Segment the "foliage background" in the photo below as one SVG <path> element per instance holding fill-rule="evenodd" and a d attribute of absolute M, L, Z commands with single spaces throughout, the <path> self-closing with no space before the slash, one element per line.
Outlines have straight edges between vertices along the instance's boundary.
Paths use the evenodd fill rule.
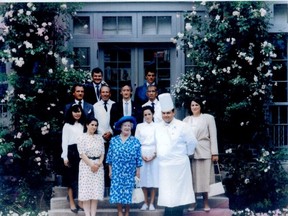
<path fill-rule="evenodd" d="M 234 203 L 234 209 L 249 206 L 255 209 L 264 209 L 273 208 L 286 192 L 287 177 L 279 161 L 281 153 L 273 153 L 261 148 L 269 147 L 265 109 L 273 99 L 272 90 L 273 83 L 272 78 L 274 71 L 277 72 L 281 65 L 272 65 L 271 59 L 275 57 L 275 50 L 267 30 L 269 26 L 269 12 L 265 2 L 228 2 L 214 3 L 210 2 L 205 5 L 195 4 L 192 8 L 192 12 L 186 15 L 185 31 L 173 38 L 179 49 L 183 49 L 188 60 L 194 65 L 178 82 L 174 87 L 174 95 L 179 106 L 183 106 L 194 95 L 200 95 L 206 99 L 206 110 L 215 115 L 219 133 L 219 143 L 225 143 L 221 148 L 230 150 L 222 159 L 227 173 L 226 185 L 227 193 Z M 69 26 L 69 22 L 81 5 L 73 3 L 19 3 L 11 4 L 7 3 L 1 6 L 0 27 L 0 55 L 1 61 L 10 63 L 13 68 L 8 80 L 13 88 L 9 90 L 3 101 L 8 103 L 13 119 L 13 127 L 6 131 L 1 131 L 0 138 L 0 191 L 1 195 L 0 208 L 4 213 L 12 209 L 21 213 L 25 209 L 33 210 L 42 208 L 43 200 L 50 200 L 52 182 L 47 181 L 52 173 L 56 171 L 60 163 L 54 158 L 60 158 L 60 142 L 63 119 L 63 107 L 67 102 L 67 96 L 72 84 L 87 80 L 88 73 L 77 69 L 70 63 L 75 59 L 75 55 L 67 46 L 67 41 L 71 38 Z M 196 10 L 198 6 L 206 9 L 202 16 L 198 16 Z M 263 190 L 260 197 L 255 185 L 261 186 Z"/>
<path fill-rule="evenodd" d="M 232 1 L 228 2 L 219 2 L 195 3 L 191 11 L 185 15 L 185 27 L 184 32 L 179 32 L 176 37 L 171 39 L 179 49 L 183 50 L 187 60 L 185 65 L 191 65 L 187 69 L 185 74 L 177 80 L 172 92 L 175 97 L 176 104 L 181 107 L 186 106 L 189 110 L 191 99 L 196 96 L 201 97 L 205 103 L 202 111 L 214 114 L 217 125 L 220 154 L 220 159 L 226 174 L 225 184 L 232 208 L 238 208 L 249 207 L 254 210 L 265 210 L 276 208 L 286 195 L 287 175 L 282 166 L 279 155 L 285 154 L 281 152 L 275 153 L 269 141 L 268 125 L 268 109 L 273 100 L 273 86 L 278 84 L 273 81 L 273 75 L 279 73 L 282 66 L 273 63 L 273 59 L 277 57 L 276 51 L 273 42 L 281 39 L 282 34 L 269 35 L 268 29 L 270 25 L 269 21 L 271 18 L 269 8 L 266 2 L 252 1 Z M 265 162 L 263 162 L 263 152 L 270 152 L 269 157 L 265 157 Z"/>
<path fill-rule="evenodd" d="M 12 116 L 12 127 L 5 131 L 1 131 L 0 138 L 0 163 L 1 186 L 0 191 L 1 195 L 0 208 L 5 214 L 11 208 L 17 211 L 23 209 L 38 210 L 45 207 L 45 201 L 49 200 L 52 194 L 51 190 L 53 182 L 48 181 L 63 163 L 59 160 L 61 151 L 61 134 L 63 122 L 63 109 L 69 98 L 69 91 L 74 83 L 84 83 L 89 73 L 75 68 L 71 62 L 77 58 L 67 45 L 67 41 L 71 38 L 70 24 L 72 19 L 81 5 L 77 3 L 16 3 L 12 4 L 8 3 L 1 6 L 0 27 L 1 32 L 0 37 L 0 59 L 6 63 L 10 63 L 12 71 L 9 75 L 9 83 L 13 88 L 8 91 L 2 102 L 7 102 Z"/>

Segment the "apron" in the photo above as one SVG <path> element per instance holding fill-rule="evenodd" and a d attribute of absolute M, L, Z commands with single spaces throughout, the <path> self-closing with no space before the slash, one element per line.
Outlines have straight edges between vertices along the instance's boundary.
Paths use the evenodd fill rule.
<path fill-rule="evenodd" d="M 159 189 L 158 204 L 159 206 L 172 207 L 189 204 L 191 203 L 195 203 L 195 197 L 192 185 L 192 179 L 189 159 L 187 153 L 186 148 L 186 144 L 182 141 L 181 143 L 181 127 L 175 127 L 175 125 L 171 127 L 160 123 L 162 125 L 157 128 L 155 137 L 157 145 L 157 156 L 159 160 Z"/>

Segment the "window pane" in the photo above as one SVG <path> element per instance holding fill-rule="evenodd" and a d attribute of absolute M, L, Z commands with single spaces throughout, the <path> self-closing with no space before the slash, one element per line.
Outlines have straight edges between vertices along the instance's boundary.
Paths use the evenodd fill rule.
<path fill-rule="evenodd" d="M 171 21 L 171 17 L 169 16 L 159 16 L 158 19 L 158 34 L 171 34 L 172 32 Z"/>
<path fill-rule="evenodd" d="M 75 68 L 79 68 L 86 69 L 90 70 L 90 48 L 86 47 L 80 47 L 82 48 L 76 47 L 78 48 L 74 48 L 74 52 L 77 59 L 74 63 Z"/>
<path fill-rule="evenodd" d="M 103 17 L 103 35 L 116 35 L 117 33 L 117 28 L 116 17 Z"/>
<path fill-rule="evenodd" d="M 274 23 L 283 23 L 283 21 L 287 23 L 287 4 L 275 4 L 274 7 Z"/>
<path fill-rule="evenodd" d="M 273 102 L 287 102 L 287 91 L 288 83 L 285 81 L 278 81 L 276 86 L 273 86 Z"/>
<path fill-rule="evenodd" d="M 143 23 L 142 32 L 145 35 L 153 35 L 157 33 L 156 30 L 156 19 L 155 15 L 154 17 L 149 16 L 148 18 L 148 16 L 144 16 L 142 22 Z"/>
<path fill-rule="evenodd" d="M 118 17 L 118 34 L 121 35 L 132 35 L 132 17 Z"/>
<path fill-rule="evenodd" d="M 78 17 L 74 18 L 74 28 L 73 30 L 74 34 L 90 34 L 90 18 L 88 17 Z"/>
<path fill-rule="evenodd" d="M 157 49 L 145 49 L 144 52 L 144 67 L 151 65 L 155 66 L 156 70 L 156 81 L 158 84 L 159 89 L 162 93 L 168 91 L 169 93 L 171 72 L 170 63 L 170 52 L 169 50 Z"/>
<path fill-rule="evenodd" d="M 111 99 L 115 101 L 119 101 L 120 99 L 120 89 L 123 82 L 130 82 L 131 84 L 131 50 L 129 49 L 104 49 L 104 78 L 106 82 L 110 85 L 111 89 Z"/>

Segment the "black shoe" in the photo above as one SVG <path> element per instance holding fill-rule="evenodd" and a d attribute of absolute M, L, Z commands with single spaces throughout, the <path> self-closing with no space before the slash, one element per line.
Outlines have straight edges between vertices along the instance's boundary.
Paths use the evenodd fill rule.
<path fill-rule="evenodd" d="M 78 204 L 77 206 L 77 210 L 80 211 L 84 211 L 83 207 L 82 209 Z"/>
<path fill-rule="evenodd" d="M 76 214 L 78 213 L 78 209 L 76 207 L 75 209 L 71 209 L 72 212 Z"/>

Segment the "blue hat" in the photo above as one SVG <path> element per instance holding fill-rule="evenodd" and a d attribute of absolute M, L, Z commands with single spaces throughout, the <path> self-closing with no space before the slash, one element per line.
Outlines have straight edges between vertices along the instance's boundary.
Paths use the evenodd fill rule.
<path fill-rule="evenodd" d="M 136 119 L 132 116 L 124 116 L 120 118 L 114 125 L 115 130 L 121 130 L 121 127 L 123 123 L 128 121 L 132 123 L 133 123 L 133 128 L 131 129 L 135 129 L 137 124 Z"/>

